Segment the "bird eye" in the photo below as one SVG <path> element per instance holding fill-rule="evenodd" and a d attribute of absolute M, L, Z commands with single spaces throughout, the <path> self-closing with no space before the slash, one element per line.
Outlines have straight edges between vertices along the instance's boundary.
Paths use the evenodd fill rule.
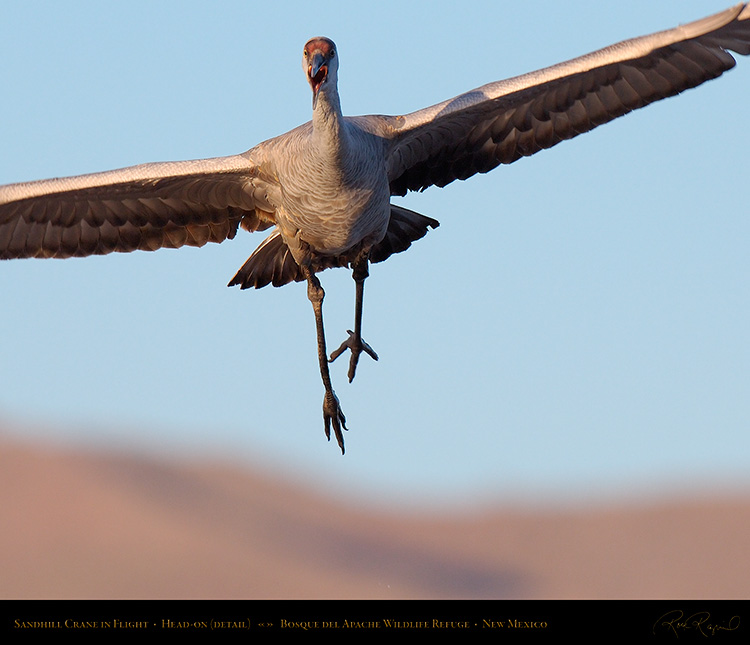
<path fill-rule="evenodd" d="M 309 55 L 307 50 L 305 48 L 304 53 L 304 57 L 307 58 L 308 56 Z"/>
<path fill-rule="evenodd" d="M 331 50 L 329 57 L 332 58 L 335 56 L 335 50 Z"/>

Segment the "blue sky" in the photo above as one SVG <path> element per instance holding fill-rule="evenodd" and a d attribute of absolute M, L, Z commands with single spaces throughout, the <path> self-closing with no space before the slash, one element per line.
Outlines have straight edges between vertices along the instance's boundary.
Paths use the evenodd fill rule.
<path fill-rule="evenodd" d="M 314 487 L 383 504 L 474 504 L 477 500 L 661 491 L 663 486 L 711 486 L 743 476 L 750 462 L 750 273 L 747 168 L 750 60 L 741 59 L 736 69 L 717 81 L 632 114 L 551 150 L 470 180 L 395 201 L 441 221 L 441 226 L 406 252 L 372 268 L 366 287 L 364 336 L 381 356 L 377 364 L 363 356 L 354 384 L 346 383 L 346 361 L 335 363 L 331 374 L 350 427 L 345 458 L 324 438 L 312 311 L 303 285 L 241 292 L 224 286 L 264 236 L 260 234 L 209 247 L 61 261 L 14 261 L 0 264 L 1 319 L 0 418 L 43 440 L 166 455 L 198 454 L 265 466 Z M 356 8 L 351 3 L 129 2 L 5 2 L 0 9 L 0 57 L 5 101 L 0 102 L 0 183 L 93 172 L 145 162 L 235 154 L 309 120 L 311 99 L 300 66 L 301 47 L 310 36 L 328 35 L 339 45 L 341 102 L 346 114 L 410 112 L 494 80 L 537 69 L 631 37 L 674 26 L 726 8 L 730 1 L 596 2 L 494 2 L 424 3 L 381 2 Z M 329 346 L 336 347 L 352 324 L 354 285 L 347 270 L 322 273 Z"/>

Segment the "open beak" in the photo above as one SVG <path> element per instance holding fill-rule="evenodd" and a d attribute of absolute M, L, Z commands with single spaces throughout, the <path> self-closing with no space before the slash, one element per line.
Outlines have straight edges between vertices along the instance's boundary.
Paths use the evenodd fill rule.
<path fill-rule="evenodd" d="M 313 110 L 315 107 L 318 93 L 322 84 L 326 80 L 328 72 L 328 67 L 325 63 L 325 58 L 322 53 L 316 52 L 312 57 L 310 64 L 308 67 L 308 77 L 313 93 Z"/>

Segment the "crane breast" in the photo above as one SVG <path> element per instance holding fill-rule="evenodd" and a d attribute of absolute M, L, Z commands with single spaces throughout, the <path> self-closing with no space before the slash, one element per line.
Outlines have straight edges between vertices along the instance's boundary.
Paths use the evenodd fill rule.
<path fill-rule="evenodd" d="M 286 167 L 279 172 L 283 206 L 277 217 L 284 238 L 296 237 L 304 241 L 316 252 L 323 255 L 340 255 L 365 241 L 374 244 L 383 239 L 387 230 L 390 213 L 390 191 L 383 152 L 371 136 L 351 136 L 346 147 L 339 151 L 322 149 L 311 139 L 301 142 L 300 149 L 291 154 L 285 154 Z"/>

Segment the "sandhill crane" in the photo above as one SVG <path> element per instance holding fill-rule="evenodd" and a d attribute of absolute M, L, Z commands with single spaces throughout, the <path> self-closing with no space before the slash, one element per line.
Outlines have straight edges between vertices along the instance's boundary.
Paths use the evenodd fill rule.
<path fill-rule="evenodd" d="M 59 258 L 205 244 L 234 238 L 239 228 L 252 232 L 275 227 L 229 282 L 243 289 L 305 280 L 316 323 L 319 366 L 325 391 L 323 406 L 324 428 L 329 441 L 332 429 L 343 454 L 346 420 L 331 383 L 328 362 L 350 350 L 348 377 L 352 381 L 362 352 L 377 360 L 377 354 L 362 338 L 363 293 L 369 265 L 406 249 L 439 222 L 391 203 L 390 198 L 463 179 L 543 150 L 634 110 L 717 77 L 736 64 L 731 52 L 750 55 L 750 5 L 742 4 L 693 23 L 621 43 L 548 68 L 481 87 L 431 107 L 401 116 L 343 117 L 337 88 L 338 52 L 332 40 L 322 37 L 310 39 L 304 46 L 302 64 L 312 92 L 312 120 L 290 132 L 264 142 L 239 155 L 191 161 L 146 164 L 108 172 L 0 186 L 0 258 Z M 331 267 L 351 267 L 356 287 L 354 330 L 328 358 L 322 312 L 324 293 L 316 273 Z"/>

